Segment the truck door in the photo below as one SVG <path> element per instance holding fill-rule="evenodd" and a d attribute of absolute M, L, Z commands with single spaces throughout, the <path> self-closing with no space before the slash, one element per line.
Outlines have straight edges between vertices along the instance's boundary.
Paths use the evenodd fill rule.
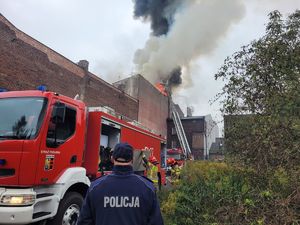
<path fill-rule="evenodd" d="M 41 150 L 39 160 L 39 165 L 38 174 L 36 179 L 36 183 L 43 184 L 48 184 L 55 183 L 64 170 L 72 166 L 72 164 L 75 164 L 78 156 L 76 155 L 77 151 L 78 141 L 76 137 L 76 116 L 77 112 L 75 107 L 58 101 L 55 101 L 52 106 L 52 111 L 50 116 L 48 119 L 48 128 L 43 135 L 43 140 L 41 144 Z"/>

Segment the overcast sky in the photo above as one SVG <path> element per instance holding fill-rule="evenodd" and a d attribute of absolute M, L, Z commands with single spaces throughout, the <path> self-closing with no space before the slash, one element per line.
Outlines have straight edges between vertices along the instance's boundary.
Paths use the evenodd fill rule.
<path fill-rule="evenodd" d="M 136 68 L 133 59 L 135 51 L 143 48 L 151 33 L 150 24 L 133 18 L 133 0 L 29 0 L 0 0 L 0 12 L 19 29 L 71 60 L 77 62 L 82 59 L 87 59 L 90 63 L 90 71 L 107 81 L 112 82 L 129 76 L 135 72 Z M 205 54 L 200 54 L 189 63 L 189 72 L 192 85 L 183 84 L 182 88 L 176 92 L 175 99 L 182 107 L 184 111 L 187 105 L 194 107 L 194 115 L 202 115 L 211 114 L 217 121 L 221 120 L 218 104 L 210 105 L 209 103 L 220 90 L 224 83 L 214 80 L 214 75 L 220 67 L 226 57 L 239 50 L 241 46 L 247 44 L 263 35 L 268 13 L 273 10 L 277 9 L 285 16 L 300 8 L 300 0 L 228 0 L 242 3 L 241 11 L 238 16 L 211 45 L 210 51 Z M 207 25 L 203 33 L 215 28 L 210 26 L 211 18 L 205 18 L 215 14 L 217 18 L 220 13 L 213 10 L 200 18 L 205 22 L 195 21 L 201 32 L 201 26 Z M 216 5 L 225 0 L 210 0 Z M 226 13 L 231 14 L 230 9 L 222 12 L 227 17 Z M 208 0 L 181 0 L 204 2 Z"/>

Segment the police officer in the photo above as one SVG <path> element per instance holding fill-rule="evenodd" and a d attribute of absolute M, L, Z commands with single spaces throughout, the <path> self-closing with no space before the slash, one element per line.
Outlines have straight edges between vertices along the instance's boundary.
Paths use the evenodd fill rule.
<path fill-rule="evenodd" d="M 154 186 L 152 182 L 146 178 L 133 173 L 132 163 L 133 157 L 133 148 L 127 143 L 120 143 L 115 146 L 112 157 L 114 162 L 113 173 L 109 175 L 101 177 L 92 183 L 87 193 L 77 225 L 163 225 L 163 221 Z"/>

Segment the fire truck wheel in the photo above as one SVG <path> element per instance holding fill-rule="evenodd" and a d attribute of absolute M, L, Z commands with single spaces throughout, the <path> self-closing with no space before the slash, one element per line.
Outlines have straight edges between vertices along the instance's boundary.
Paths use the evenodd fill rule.
<path fill-rule="evenodd" d="M 61 201 L 56 215 L 53 219 L 48 221 L 47 225 L 76 225 L 79 215 L 81 207 L 83 203 L 83 197 L 78 193 L 74 192 L 70 192 L 65 195 L 65 196 Z"/>

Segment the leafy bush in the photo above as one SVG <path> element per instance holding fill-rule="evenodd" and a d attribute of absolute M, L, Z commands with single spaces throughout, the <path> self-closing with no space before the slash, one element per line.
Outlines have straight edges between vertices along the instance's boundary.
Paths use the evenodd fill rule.
<path fill-rule="evenodd" d="M 268 177 L 262 177 L 253 170 L 248 170 L 228 165 L 224 163 L 202 162 L 191 162 L 186 165 L 182 172 L 182 178 L 179 185 L 171 190 L 165 190 L 160 193 L 161 206 L 166 225 L 188 225 L 209 224 L 213 225 L 230 224 L 273 224 L 300 224 L 300 203 L 300 181 L 296 179 L 292 178 L 295 183 L 291 185 L 292 179 L 284 170 L 276 171 Z M 278 187 L 285 189 L 284 193 Z"/>

